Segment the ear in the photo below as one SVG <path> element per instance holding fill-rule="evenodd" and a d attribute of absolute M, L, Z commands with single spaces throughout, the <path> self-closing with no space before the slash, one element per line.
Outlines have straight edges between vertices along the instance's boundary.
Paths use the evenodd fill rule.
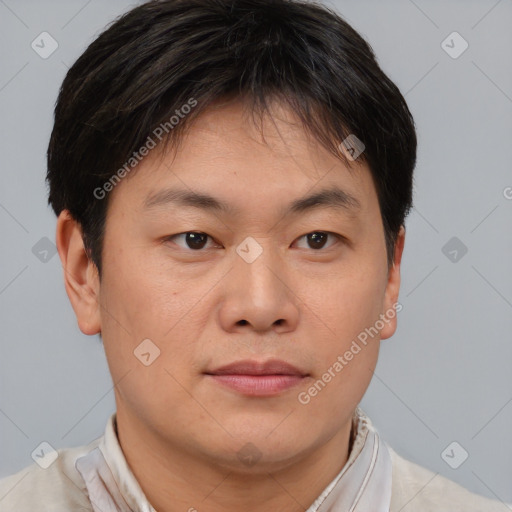
<path fill-rule="evenodd" d="M 84 246 L 81 227 L 71 216 L 68 210 L 63 210 L 57 219 L 56 242 L 64 273 L 64 279 L 66 291 L 77 318 L 78 325 L 83 334 L 94 335 L 101 332 L 99 297 L 100 282 L 96 265 L 89 259 Z"/>
<path fill-rule="evenodd" d="M 405 241 L 405 228 L 402 224 L 395 244 L 395 250 L 393 263 L 388 273 L 388 280 L 385 291 L 383 315 L 383 321 L 385 325 L 381 331 L 380 339 L 385 339 L 389 338 L 395 333 L 397 325 L 397 314 L 401 309 L 401 305 L 397 305 L 401 280 L 400 275 L 400 267 Z"/>

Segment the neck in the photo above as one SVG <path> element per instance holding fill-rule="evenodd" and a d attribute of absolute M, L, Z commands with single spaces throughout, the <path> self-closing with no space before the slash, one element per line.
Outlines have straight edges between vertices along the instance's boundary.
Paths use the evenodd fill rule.
<path fill-rule="evenodd" d="M 300 455 L 295 454 L 289 461 L 283 461 L 278 466 L 262 469 L 224 467 L 204 454 L 191 453 L 180 443 L 173 444 L 150 431 L 135 416 L 127 416 L 123 410 L 117 410 L 118 439 L 125 457 L 131 470 L 148 500 L 158 512 L 204 512 L 228 512 L 244 510 L 259 512 L 274 510 L 285 512 L 304 512 L 314 501 L 341 470 L 348 458 L 351 441 L 351 421 L 321 446 L 315 446 Z"/>

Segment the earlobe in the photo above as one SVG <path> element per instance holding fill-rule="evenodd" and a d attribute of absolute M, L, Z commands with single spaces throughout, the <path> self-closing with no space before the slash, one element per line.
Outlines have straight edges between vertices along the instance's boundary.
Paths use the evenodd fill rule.
<path fill-rule="evenodd" d="M 395 244 L 395 252 L 392 266 L 389 271 L 388 276 L 388 281 L 386 287 L 384 303 L 383 320 L 385 325 L 381 331 L 381 339 L 385 339 L 389 338 L 395 333 L 397 325 L 397 316 L 398 312 L 401 308 L 397 306 L 401 279 L 400 274 L 400 267 L 405 241 L 405 227 L 401 225 Z"/>
<path fill-rule="evenodd" d="M 62 265 L 66 291 L 77 318 L 78 325 L 83 334 L 92 335 L 101 332 L 101 325 L 99 301 L 99 278 L 96 266 L 90 259 L 87 254 L 84 246 L 81 227 L 71 216 L 68 210 L 63 210 L 57 219 L 56 240 L 57 246 Z"/>

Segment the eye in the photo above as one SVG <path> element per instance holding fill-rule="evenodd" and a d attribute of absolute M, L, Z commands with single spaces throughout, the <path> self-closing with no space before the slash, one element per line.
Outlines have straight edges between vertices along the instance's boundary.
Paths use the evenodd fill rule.
<path fill-rule="evenodd" d="M 203 249 L 207 246 L 208 239 L 213 240 L 210 236 L 202 232 L 184 232 L 166 237 L 163 241 L 172 241 L 182 248 L 185 249 L 190 249 L 197 252 Z M 298 240 L 306 239 L 306 243 L 310 246 L 305 248 L 313 249 L 316 251 L 326 248 L 327 241 L 329 237 L 342 241 L 343 237 L 334 233 L 321 231 L 315 231 L 301 236 Z M 183 242 L 181 244 L 176 242 L 176 240 L 181 238 Z M 329 249 L 336 241 L 327 246 Z"/>
<path fill-rule="evenodd" d="M 173 241 L 181 236 L 183 241 L 184 239 L 185 246 L 178 244 L 176 244 L 185 249 L 191 249 L 195 251 L 198 251 L 204 248 L 207 243 L 208 238 L 212 238 L 205 233 L 199 232 L 185 232 L 179 234 L 173 235 L 165 238 L 165 241 Z"/>
<path fill-rule="evenodd" d="M 341 236 L 334 233 L 321 231 L 315 231 L 302 236 L 298 240 L 306 238 L 306 243 L 310 244 L 310 248 L 317 250 L 325 248 L 326 242 L 329 236 L 333 237 L 339 240 L 343 240 Z M 328 248 L 332 246 L 331 244 Z"/>

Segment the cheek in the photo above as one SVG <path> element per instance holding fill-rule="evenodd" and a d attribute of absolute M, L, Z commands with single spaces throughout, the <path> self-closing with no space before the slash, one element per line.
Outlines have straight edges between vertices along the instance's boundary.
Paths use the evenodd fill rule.
<path fill-rule="evenodd" d="M 186 370 L 192 368 L 194 344 L 194 333 L 185 328 L 187 324 L 182 320 L 190 308 L 175 284 L 170 280 L 164 280 L 162 276 L 154 275 L 140 267 L 133 267 L 127 278 L 123 278 L 122 270 L 125 266 L 120 264 L 118 273 L 105 274 L 106 278 L 102 288 L 102 332 L 107 360 L 114 382 L 119 382 L 116 391 L 131 408 L 144 416 L 167 407 L 171 408 L 172 403 L 180 400 L 186 402 L 186 397 L 179 383 L 188 384 Z"/>
<path fill-rule="evenodd" d="M 348 344 L 362 332 L 374 325 L 379 318 L 383 306 L 385 287 L 386 282 L 384 277 L 377 272 L 373 271 L 368 267 L 365 272 L 355 273 L 349 276 L 342 276 L 337 279 L 335 286 L 318 298 L 318 316 L 328 327 L 338 341 L 337 348 L 342 348 Z M 324 306 L 320 306 L 320 301 Z"/>
<path fill-rule="evenodd" d="M 362 397 L 368 386 L 378 359 L 380 335 L 375 327 L 382 309 L 386 280 L 378 262 L 361 261 L 359 268 L 349 273 L 340 272 L 336 280 L 321 294 L 317 294 L 316 305 L 313 309 L 320 320 L 328 329 L 322 329 L 326 334 L 323 342 L 316 345 L 315 350 L 319 361 L 318 374 L 314 377 L 320 380 L 316 387 L 322 391 L 311 389 L 313 394 L 318 393 L 317 405 L 312 407 L 327 407 L 330 402 L 341 411 L 346 407 L 355 407 Z"/>
<path fill-rule="evenodd" d="M 198 299 L 208 291 L 189 286 L 191 281 L 177 278 L 178 272 L 172 272 L 143 254 L 138 254 L 134 251 L 129 255 L 132 259 L 128 261 L 128 251 L 110 252 L 104 263 L 104 276 L 101 287 L 101 323 L 105 349 L 111 372 L 115 380 L 120 379 L 129 371 L 125 384 L 130 390 L 130 396 L 137 396 L 140 390 L 140 398 L 150 401 L 157 400 L 154 391 L 160 383 L 165 383 L 170 394 L 175 384 L 169 373 L 181 382 L 187 382 L 186 371 L 193 367 L 196 342 L 199 337 L 200 322 L 194 321 L 199 311 Z M 158 354 L 151 366 L 145 366 L 137 356 L 147 344 L 151 358 Z M 136 383 L 132 390 L 128 381 Z"/>
<path fill-rule="evenodd" d="M 179 318 L 186 313 L 187 302 L 183 300 L 182 283 L 171 276 L 177 275 L 167 271 L 150 258 L 151 250 L 132 251 L 116 251 L 111 248 L 104 262 L 104 279 L 102 283 L 101 297 L 104 310 L 102 314 L 102 328 L 107 326 L 123 335 L 122 331 L 129 332 L 134 340 L 148 338 L 163 339 Z"/>
<path fill-rule="evenodd" d="M 338 431 L 340 424 L 348 421 L 352 411 L 356 408 L 361 401 L 370 383 L 377 360 L 378 354 L 378 343 L 374 343 L 361 348 L 357 354 L 352 354 L 350 362 L 346 358 L 344 350 L 335 351 L 329 359 L 329 363 L 323 368 L 323 372 L 316 376 L 307 388 L 301 390 L 297 397 L 297 407 L 306 414 L 308 418 L 321 418 L 324 423 L 323 428 L 334 433 Z M 338 356 L 342 357 L 341 363 Z"/>

